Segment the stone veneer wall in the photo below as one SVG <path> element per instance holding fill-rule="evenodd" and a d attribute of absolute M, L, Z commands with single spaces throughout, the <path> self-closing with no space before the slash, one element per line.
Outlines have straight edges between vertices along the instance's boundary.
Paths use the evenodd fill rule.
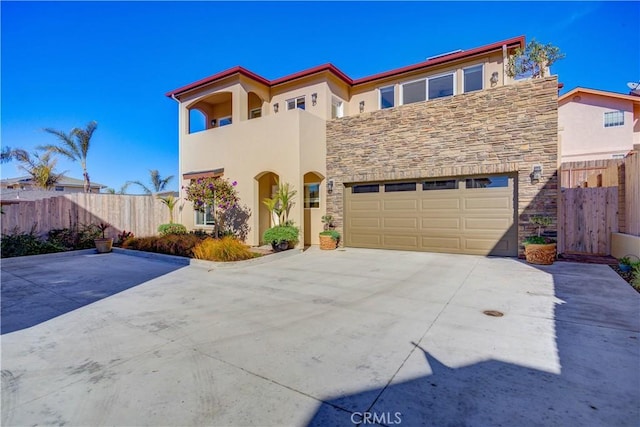
<path fill-rule="evenodd" d="M 555 223 L 548 229 L 553 232 L 556 228 L 558 185 L 558 151 L 557 78 L 553 76 L 548 78 L 523 81 L 510 85 L 341 118 L 327 122 L 327 179 L 335 180 L 333 193 L 327 196 L 327 214 L 333 215 L 338 231 L 343 232 L 344 183 L 348 183 L 433 177 L 446 177 L 500 173 L 517 173 L 518 239 L 522 255 L 521 241 L 535 230 L 527 221 L 531 215 L 542 214 L 552 216 Z M 541 182 L 532 184 L 530 176 L 535 164 L 542 165 L 543 172 Z"/>

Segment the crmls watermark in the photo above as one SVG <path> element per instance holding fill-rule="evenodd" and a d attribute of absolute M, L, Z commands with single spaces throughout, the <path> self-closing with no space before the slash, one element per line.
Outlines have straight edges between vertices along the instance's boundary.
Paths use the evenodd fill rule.
<path fill-rule="evenodd" d="M 402 423 L 402 414 L 399 412 L 393 412 L 395 413 L 387 412 L 378 413 L 376 412 L 366 412 L 362 413 L 356 412 L 351 415 L 351 422 L 354 424 L 377 424 L 396 425 Z"/>

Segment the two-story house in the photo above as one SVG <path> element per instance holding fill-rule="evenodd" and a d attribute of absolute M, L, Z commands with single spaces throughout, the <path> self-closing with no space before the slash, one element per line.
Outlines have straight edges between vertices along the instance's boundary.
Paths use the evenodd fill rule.
<path fill-rule="evenodd" d="M 624 158 L 627 153 L 634 149 L 634 145 L 640 145 L 640 96 L 632 94 L 623 94 L 612 92 L 578 87 L 559 97 L 558 117 L 560 134 L 560 148 L 561 162 L 570 162 L 594 160 Z"/>
<path fill-rule="evenodd" d="M 333 214 L 346 246 L 500 255 L 517 255 L 519 243 L 528 232 L 527 219 L 530 214 L 543 213 L 556 217 L 557 165 L 557 82 L 555 77 L 518 82 L 506 76 L 505 63 L 514 49 L 526 45 L 523 36 L 476 48 L 435 56 L 417 64 L 358 79 L 351 78 L 329 63 L 270 81 L 242 67 L 235 67 L 165 94 L 179 103 L 179 167 L 182 186 L 199 177 L 222 175 L 236 182 L 241 201 L 251 209 L 249 244 L 259 245 L 262 233 L 272 225 L 269 213 L 261 201 L 273 193 L 276 180 L 289 183 L 300 192 L 290 218 L 302 228 L 302 244 L 317 244 L 322 214 Z M 181 211 L 179 220 L 189 229 L 212 226 L 209 213 L 194 212 L 189 202 Z"/>

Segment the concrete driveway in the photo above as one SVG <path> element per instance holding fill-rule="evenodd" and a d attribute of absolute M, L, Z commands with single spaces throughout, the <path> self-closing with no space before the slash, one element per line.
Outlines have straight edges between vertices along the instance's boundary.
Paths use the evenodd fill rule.
<path fill-rule="evenodd" d="M 223 269 L 192 266 L 181 268 L 39 324 L 2 335 L 2 425 L 183 425 L 374 425 L 637 425 L 640 418 L 640 297 L 607 266 L 563 263 L 537 268 L 514 259 L 355 249 L 326 252 L 313 248 L 303 253 L 259 265 Z M 111 272 L 119 270 L 118 254 L 112 254 Z M 503 317 L 485 316 L 484 310 L 500 311 Z"/>

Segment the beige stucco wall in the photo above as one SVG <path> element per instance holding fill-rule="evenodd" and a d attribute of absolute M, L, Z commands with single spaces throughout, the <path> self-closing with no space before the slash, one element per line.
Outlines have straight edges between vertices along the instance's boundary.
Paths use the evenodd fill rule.
<path fill-rule="evenodd" d="M 265 194 L 259 194 L 259 178 L 262 173 L 272 172 L 279 176 L 281 181 L 290 183 L 298 193 L 290 217 L 303 231 L 306 226 L 312 227 L 316 219 L 312 217 L 312 224 L 305 224 L 304 217 L 303 190 L 303 177 L 305 173 L 314 171 L 325 177 L 325 134 L 324 120 L 307 111 L 297 110 L 285 111 L 252 120 L 235 122 L 231 125 L 207 130 L 188 135 L 183 134 L 180 139 L 180 177 L 186 172 L 224 168 L 224 177 L 237 182 L 237 188 L 242 204 L 251 209 L 250 228 L 247 243 L 253 245 L 260 244 L 260 221 L 261 201 Z M 183 206 L 178 220 L 189 229 L 195 228 L 193 207 L 190 202 L 185 202 L 184 190 L 180 190 Z M 189 185 L 188 180 L 182 180 L 182 186 Z M 324 212 L 323 203 L 320 210 Z M 184 110 L 181 117 L 187 114 Z"/>
<path fill-rule="evenodd" d="M 633 255 L 640 258 L 640 236 L 635 236 L 627 234 L 619 233 L 611 233 L 611 255 L 616 258 L 621 258 L 629 255 Z"/>
<path fill-rule="evenodd" d="M 631 101 L 585 93 L 581 93 L 575 97 L 564 102 L 558 107 L 558 123 L 562 142 L 561 147 L 561 162 L 606 159 L 610 159 L 617 155 L 625 155 L 633 148 L 634 140 L 638 138 L 637 133 L 634 137 L 634 117 L 633 106 Z M 624 110 L 624 125 L 604 128 L 604 112 Z M 636 118 L 635 127 L 639 126 Z"/>

